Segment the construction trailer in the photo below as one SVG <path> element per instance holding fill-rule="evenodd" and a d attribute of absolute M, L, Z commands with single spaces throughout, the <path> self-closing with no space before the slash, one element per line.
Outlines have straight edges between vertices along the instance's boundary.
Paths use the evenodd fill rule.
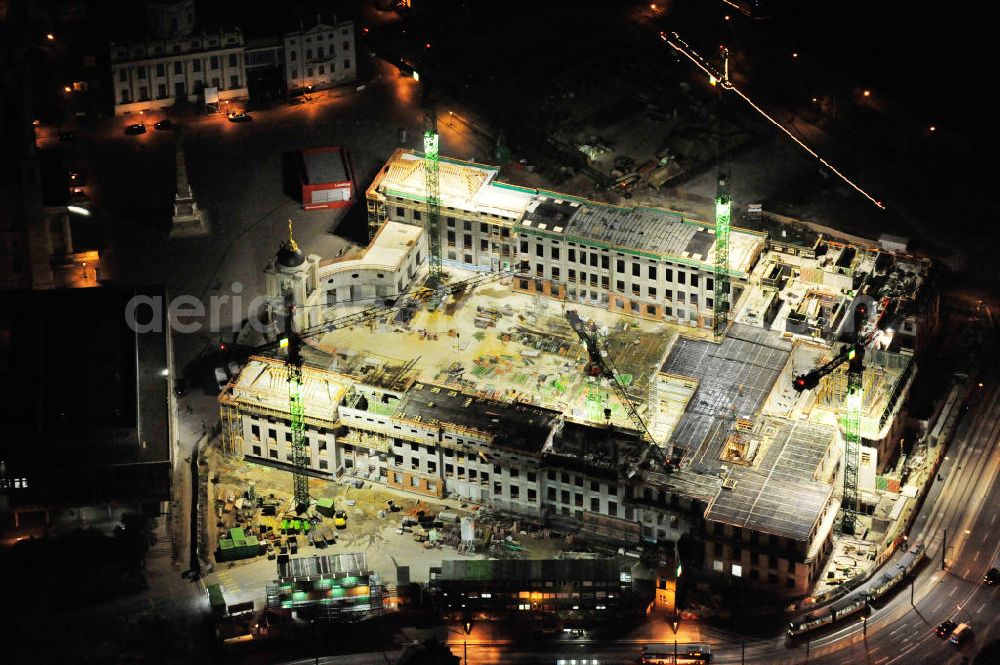
<path fill-rule="evenodd" d="M 338 146 L 302 150 L 300 164 L 301 193 L 303 206 L 306 210 L 348 207 L 354 203 L 355 195 L 354 174 L 349 153 L 346 149 Z"/>

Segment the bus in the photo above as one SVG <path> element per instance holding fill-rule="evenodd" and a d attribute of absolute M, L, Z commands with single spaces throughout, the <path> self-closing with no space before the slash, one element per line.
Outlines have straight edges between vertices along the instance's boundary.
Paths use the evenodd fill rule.
<path fill-rule="evenodd" d="M 644 665 L 700 665 L 712 662 L 712 655 L 710 645 L 699 643 L 664 643 L 660 644 L 648 644 L 643 647 L 640 662 Z"/>

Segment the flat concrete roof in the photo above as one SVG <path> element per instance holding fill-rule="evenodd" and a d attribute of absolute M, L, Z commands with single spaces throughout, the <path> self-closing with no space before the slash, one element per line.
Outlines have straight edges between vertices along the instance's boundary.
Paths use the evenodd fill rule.
<path fill-rule="evenodd" d="M 344 182 L 350 180 L 346 161 L 347 157 L 343 149 L 339 147 L 331 147 L 327 148 L 309 149 L 302 151 L 302 158 L 304 166 L 304 183 L 314 185 L 319 184 Z"/>
<path fill-rule="evenodd" d="M 384 267 L 395 271 L 402 265 L 407 253 L 415 244 L 419 242 L 423 234 L 423 229 L 417 226 L 391 221 L 387 221 L 380 229 L 367 248 L 361 258 L 335 259 L 323 264 L 321 270 L 321 276 L 332 270 L 340 271 L 352 268 L 377 267 Z"/>
<path fill-rule="evenodd" d="M 721 464 L 720 454 L 729 430 L 737 419 L 751 419 L 757 414 L 791 353 L 791 343 L 776 333 L 735 323 L 721 343 L 682 337 L 676 341 L 661 369 L 665 373 L 685 376 L 698 380 L 698 386 L 670 439 L 673 445 L 680 449 L 684 468 L 716 475 Z"/>
<path fill-rule="evenodd" d="M 837 433 L 835 427 L 791 420 L 767 418 L 763 429 L 774 428 L 773 437 L 765 445 L 763 461 L 756 467 L 731 466 L 728 476 L 730 488 L 722 488 L 706 510 L 706 519 L 801 541 L 808 540 L 833 492 L 833 484 L 812 479 L 828 449 L 834 444 Z"/>
<path fill-rule="evenodd" d="M 424 382 L 417 382 L 410 387 L 394 417 L 429 424 L 437 424 L 443 427 L 450 425 L 471 430 L 493 438 L 491 444 L 515 450 L 535 454 L 540 452 L 560 414 L 556 411 L 518 402 L 504 402 L 458 391 L 453 388 Z"/>

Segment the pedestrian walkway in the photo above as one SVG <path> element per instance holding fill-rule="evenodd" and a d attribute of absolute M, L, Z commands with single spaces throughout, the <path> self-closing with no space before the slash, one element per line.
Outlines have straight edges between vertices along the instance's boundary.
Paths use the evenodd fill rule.
<path fill-rule="evenodd" d="M 240 586 L 229 571 L 225 571 L 217 573 L 217 577 L 225 592 L 229 592 L 235 594 L 240 592 Z"/>

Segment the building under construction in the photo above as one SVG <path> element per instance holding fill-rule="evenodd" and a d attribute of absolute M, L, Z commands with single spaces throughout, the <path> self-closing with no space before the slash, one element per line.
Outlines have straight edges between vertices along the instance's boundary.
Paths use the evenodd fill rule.
<path fill-rule="evenodd" d="M 937 328 L 937 299 L 928 289 L 929 263 L 875 246 L 851 246 L 813 236 L 808 244 L 774 243 L 767 237 L 733 228 L 728 248 L 732 289 L 728 330 L 713 337 L 713 227 L 663 210 L 624 209 L 499 183 L 493 167 L 440 158 L 441 257 L 449 271 L 494 271 L 526 260 L 529 274 L 468 291 L 399 306 L 390 298 L 364 323 L 311 338 L 301 387 L 308 471 L 322 477 L 352 476 L 428 497 L 451 497 L 592 538 L 621 542 L 667 542 L 690 536 L 704 543 L 703 569 L 790 596 L 808 594 L 830 553 L 844 487 L 844 371 L 836 370 L 812 391 L 793 390 L 793 378 L 836 357 L 844 343 L 855 338 L 852 313 L 859 302 L 870 303 L 877 332 L 863 379 L 857 473 L 858 513 L 865 514 L 888 490 L 883 475 L 902 430 L 920 348 Z M 373 242 L 363 257 L 331 262 L 285 251 L 267 271 L 276 301 L 309 306 L 306 324 L 338 319 L 357 295 L 391 296 L 411 288 L 424 271 L 424 173 L 420 155 L 397 150 L 367 190 Z M 281 467 L 292 462 L 288 385 L 280 362 L 257 357 L 222 394 L 225 446 L 232 455 Z M 570 302 L 578 322 L 579 331 L 565 320 Z M 380 278 L 393 290 L 377 291 Z"/>

